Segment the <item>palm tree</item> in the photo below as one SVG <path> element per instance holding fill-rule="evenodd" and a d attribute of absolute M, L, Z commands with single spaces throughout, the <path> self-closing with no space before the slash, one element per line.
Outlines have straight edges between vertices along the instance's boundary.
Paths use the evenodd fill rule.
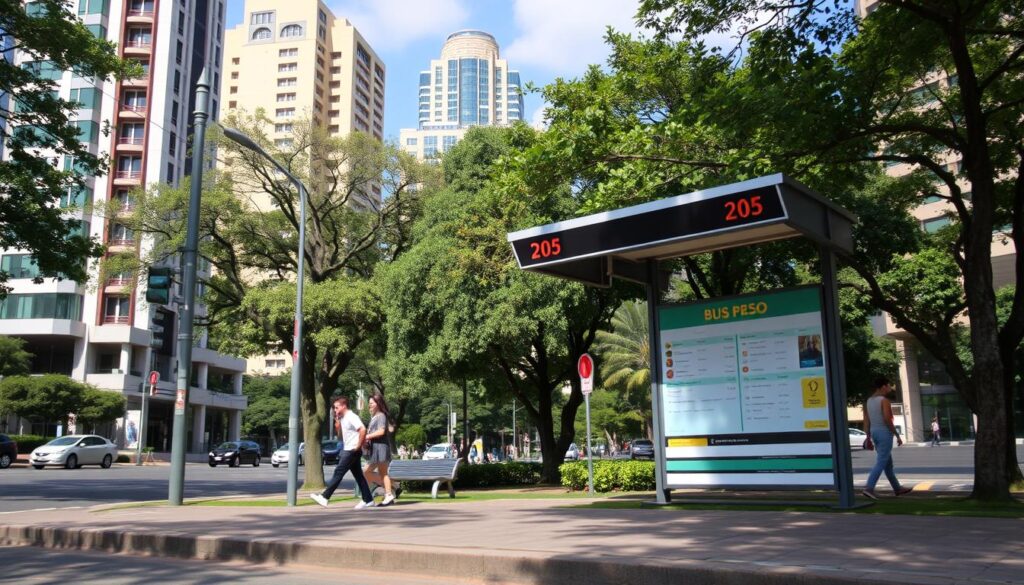
<path fill-rule="evenodd" d="M 648 332 L 647 302 L 627 301 L 615 313 L 611 321 L 612 331 L 598 331 L 596 340 L 595 349 L 601 358 L 600 371 L 606 387 L 618 387 L 622 392 L 624 414 L 636 416 L 642 421 L 641 425 L 643 433 L 649 437 L 651 433 L 650 416 L 650 352 Z"/>

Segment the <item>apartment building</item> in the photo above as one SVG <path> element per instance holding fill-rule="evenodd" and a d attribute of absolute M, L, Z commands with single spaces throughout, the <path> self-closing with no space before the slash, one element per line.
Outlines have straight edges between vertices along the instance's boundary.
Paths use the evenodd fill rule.
<path fill-rule="evenodd" d="M 30 55 L 15 51 L 14 61 L 56 82 L 61 98 L 80 103 L 76 123 L 90 152 L 111 159 L 111 171 L 103 177 L 86 177 L 86 188 L 69 193 L 59 203 L 71 217 L 80 220 L 82 231 L 107 244 L 107 255 L 123 254 L 146 255 L 154 242 L 117 221 L 116 213 L 92 213 L 103 202 L 108 209 L 132 210 L 135 191 L 160 183 L 175 185 L 190 171 L 187 140 L 194 101 L 192 88 L 205 67 L 214 83 L 211 104 L 214 119 L 220 106 L 219 91 L 225 0 L 76 0 L 77 15 L 96 36 L 116 42 L 120 56 L 140 63 L 142 75 L 119 81 L 90 78 L 34 61 Z M 27 250 L 0 250 L 3 269 L 12 274 L 10 295 L 0 303 L 0 334 L 24 339 L 34 356 L 32 373 L 58 373 L 126 396 L 129 415 L 107 428 L 95 429 L 124 446 L 126 421 L 140 409 L 140 388 L 149 371 L 159 372 L 158 394 L 149 400 L 148 445 L 159 451 L 170 450 L 177 365 L 175 344 L 178 307 L 175 301 L 160 306 L 145 302 L 144 278 L 134 274 L 106 274 L 104 281 L 81 284 L 66 280 L 32 283 L 37 271 Z M 188 430 L 190 452 L 204 452 L 210 443 L 239 438 L 246 398 L 240 394 L 244 361 L 208 349 L 204 335 L 193 350 Z M 0 420 L 0 430 L 12 433 L 52 434 L 54 429 L 14 417 Z M 65 157 L 55 163 L 74 170 L 76 162 Z M 90 264 L 90 275 L 99 278 L 99 262 Z M 163 335 L 155 336 L 151 328 L 165 323 Z M 161 348 L 153 349 L 154 337 L 164 340 Z M 177 258 L 170 258 L 166 265 L 177 267 Z M 171 297 L 182 296 L 176 285 Z M 109 126 L 109 135 L 100 130 Z"/>
<path fill-rule="evenodd" d="M 973 414 L 958 394 L 942 363 L 923 348 L 910 334 L 896 326 L 888 315 L 883 314 L 875 322 L 876 333 L 889 336 L 895 340 L 901 359 L 899 376 L 902 404 L 898 406 L 897 423 L 906 429 L 907 436 L 919 442 L 929 435 L 932 416 L 939 416 L 945 439 L 965 439 L 973 437 L 975 421 Z M 1013 242 L 1000 231 L 993 233 L 992 250 L 993 285 L 997 290 L 1014 282 L 1016 253 Z M 932 233 L 949 224 L 954 209 L 951 203 L 941 197 L 932 196 L 926 199 L 912 212 L 923 231 Z M 937 69 L 925 82 L 912 90 L 916 102 L 925 104 L 921 107 L 938 106 L 938 101 L 934 97 L 936 90 L 945 90 L 957 83 L 956 77 Z M 861 18 L 866 18 L 878 8 L 879 0 L 856 0 L 855 9 Z M 909 173 L 916 167 L 903 163 L 888 162 L 885 171 L 894 176 L 901 176 Z M 946 171 L 959 172 L 961 160 L 950 156 L 945 162 Z M 970 200 L 969 184 L 965 180 L 961 185 L 965 199 Z M 943 183 L 937 188 L 944 192 L 949 190 Z"/>
<path fill-rule="evenodd" d="M 443 45 L 439 59 L 431 60 L 429 69 L 420 72 L 418 103 L 418 129 L 400 129 L 400 146 L 422 161 L 433 158 L 453 147 L 472 126 L 505 126 L 525 119 L 520 72 L 510 69 L 507 60 L 500 58 L 498 42 L 491 34 L 477 30 L 464 30 L 450 34 Z"/>
<path fill-rule="evenodd" d="M 280 148 L 291 146 L 295 121 L 307 119 L 330 135 L 342 137 L 354 132 L 363 132 L 383 142 L 386 67 L 371 46 L 348 20 L 337 16 L 320 0 L 300 0 L 284 3 L 267 0 L 247 0 L 242 24 L 227 31 L 225 38 L 225 77 L 220 83 L 227 110 L 253 114 L 261 108 L 272 121 L 268 137 Z M 279 375 L 288 371 L 293 363 L 287 351 L 248 358 L 247 372 L 260 375 Z M 354 204 L 370 210 L 378 208 L 383 196 L 379 184 L 354 198 Z M 255 192 L 249 198 L 259 209 L 270 209 L 269 197 Z"/>

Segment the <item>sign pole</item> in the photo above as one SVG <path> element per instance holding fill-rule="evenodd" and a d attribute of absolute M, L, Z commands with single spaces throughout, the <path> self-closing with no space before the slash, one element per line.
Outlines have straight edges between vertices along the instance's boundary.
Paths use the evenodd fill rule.
<path fill-rule="evenodd" d="M 149 396 L 155 395 L 156 385 L 159 379 L 159 373 L 155 370 L 150 372 L 148 379 L 149 385 L 148 391 L 143 385 L 141 398 L 142 402 L 140 417 L 139 436 L 137 440 L 136 455 L 136 466 L 142 465 L 142 458 L 143 446 L 146 441 L 148 410 L 148 400 Z"/>
<path fill-rule="evenodd" d="M 589 354 L 585 353 L 580 356 L 577 364 L 581 382 L 581 390 L 585 399 L 586 426 L 587 440 L 588 478 L 588 494 L 594 496 L 593 466 L 591 437 L 590 406 L 590 395 L 593 389 L 593 377 L 594 363 L 592 358 Z"/>
<path fill-rule="evenodd" d="M 856 507 L 846 408 L 845 368 L 843 359 L 841 325 L 839 313 L 839 302 L 836 281 L 836 257 L 832 250 L 823 245 L 820 250 L 822 285 L 825 349 L 827 353 L 826 372 L 828 382 L 830 407 L 829 411 L 830 425 L 833 430 L 834 460 L 836 481 L 839 494 L 839 509 L 848 509 Z"/>

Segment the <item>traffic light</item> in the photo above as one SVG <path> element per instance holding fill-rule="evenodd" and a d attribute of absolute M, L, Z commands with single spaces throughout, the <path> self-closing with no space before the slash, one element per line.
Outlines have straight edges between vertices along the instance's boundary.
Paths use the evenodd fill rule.
<path fill-rule="evenodd" d="M 172 282 L 173 269 L 164 267 L 150 267 L 148 270 L 146 295 L 146 302 L 157 304 L 168 304 L 170 300 L 170 293 Z"/>
<path fill-rule="evenodd" d="M 159 354 L 168 356 L 173 355 L 174 329 L 174 322 L 175 312 L 160 308 L 156 310 L 151 321 L 150 330 L 153 335 L 151 343 L 151 347 Z"/>

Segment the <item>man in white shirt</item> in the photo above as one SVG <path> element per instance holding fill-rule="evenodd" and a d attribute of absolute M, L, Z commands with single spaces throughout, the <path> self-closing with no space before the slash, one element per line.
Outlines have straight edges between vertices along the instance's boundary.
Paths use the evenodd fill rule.
<path fill-rule="evenodd" d="M 333 406 L 335 417 L 335 424 L 341 435 L 343 442 L 343 448 L 340 454 L 333 476 L 323 492 L 319 494 L 310 494 L 311 498 L 323 507 L 327 507 L 329 500 L 347 472 L 351 471 L 362 498 L 361 502 L 355 506 L 355 510 L 370 507 L 375 505 L 368 485 L 362 471 L 361 462 L 362 446 L 365 440 L 366 428 L 360 418 L 348 408 L 348 400 L 345 396 L 334 399 Z"/>

